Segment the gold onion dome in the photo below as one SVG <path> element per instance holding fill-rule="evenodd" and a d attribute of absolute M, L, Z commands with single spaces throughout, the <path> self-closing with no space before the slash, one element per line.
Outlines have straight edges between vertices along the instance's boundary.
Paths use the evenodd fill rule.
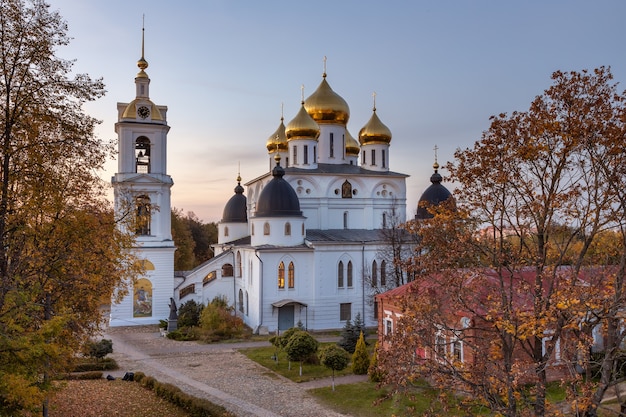
<path fill-rule="evenodd" d="M 307 111 L 316 122 L 322 124 L 338 124 L 347 125 L 350 114 L 349 108 L 347 102 L 340 96 L 334 92 L 326 80 L 326 73 L 324 73 L 322 81 L 314 93 L 307 98 L 304 105 Z"/>
<path fill-rule="evenodd" d="M 359 131 L 359 141 L 361 145 L 376 143 L 383 143 L 390 144 L 392 136 L 390 129 L 384 124 L 380 120 L 376 113 L 376 107 L 373 108 L 373 113 L 370 119 L 363 128 Z"/>
<path fill-rule="evenodd" d="M 304 106 L 304 101 L 298 113 L 288 124 L 285 132 L 287 141 L 301 139 L 312 139 L 317 140 L 320 134 L 320 129 L 317 123 L 307 112 Z"/>
<path fill-rule="evenodd" d="M 346 154 L 351 155 L 358 156 L 360 152 L 360 148 L 359 144 L 355 138 L 351 135 L 347 129 L 346 130 L 346 136 L 345 134 L 346 142 Z"/>
<path fill-rule="evenodd" d="M 288 149 L 286 133 L 286 129 L 284 123 L 284 119 L 285 118 L 281 117 L 281 121 L 279 126 L 275 132 L 267 139 L 266 145 L 268 152 L 282 151 L 286 151 Z"/>

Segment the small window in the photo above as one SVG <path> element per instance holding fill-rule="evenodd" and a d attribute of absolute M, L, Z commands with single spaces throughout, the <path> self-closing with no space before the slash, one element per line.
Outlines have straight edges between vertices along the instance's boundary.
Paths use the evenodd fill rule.
<path fill-rule="evenodd" d="M 381 163 L 383 168 L 387 167 L 386 166 L 386 153 L 384 149 L 382 151 L 382 161 Z"/>
<path fill-rule="evenodd" d="M 376 165 L 376 154 L 374 149 L 372 149 L 371 152 L 371 164 L 372 166 Z"/>
<path fill-rule="evenodd" d="M 387 225 L 387 218 L 386 214 L 388 213 L 384 212 L 382 216 L 382 228 L 385 229 Z"/>
<path fill-rule="evenodd" d="M 270 235 L 270 226 L 268 222 L 266 222 L 265 224 L 264 222 L 264 227 L 263 229 L 264 235 Z"/>
<path fill-rule="evenodd" d="M 303 237 L 305 234 L 305 228 L 304 223 L 302 223 L 301 228 L 301 233 Z"/>
<path fill-rule="evenodd" d="M 233 275 L 233 266 L 230 264 L 224 264 L 222 267 L 222 277 L 232 277 Z"/>
<path fill-rule="evenodd" d="M 316 163 L 317 162 L 316 147 L 314 144 L 313 149 L 313 163 Z"/>
<path fill-rule="evenodd" d="M 343 227 L 344 229 L 348 229 L 348 213 L 347 211 L 343 213 Z"/>
<path fill-rule="evenodd" d="M 372 264 L 371 277 L 371 283 L 372 287 L 377 287 L 378 285 L 378 272 L 377 263 L 375 259 Z"/>
<path fill-rule="evenodd" d="M 366 163 L 366 151 L 363 151 L 362 154 L 362 165 L 365 165 Z"/>
<path fill-rule="evenodd" d="M 289 222 L 286 222 L 284 228 L 284 232 L 285 236 L 290 236 L 291 234 L 291 226 Z"/>
<path fill-rule="evenodd" d="M 386 262 L 384 259 L 381 263 L 380 274 L 380 281 L 381 287 L 385 287 L 386 285 Z"/>
<path fill-rule="evenodd" d="M 348 261 L 347 268 L 347 285 L 349 288 L 353 287 L 353 271 L 352 262 L 350 261 Z"/>
<path fill-rule="evenodd" d="M 294 288 L 295 286 L 295 267 L 293 262 L 290 262 L 288 268 L 288 288 Z"/>
<path fill-rule="evenodd" d="M 245 312 L 244 311 L 244 305 L 243 290 L 241 289 L 239 289 L 238 296 L 238 308 L 241 313 Z"/>
<path fill-rule="evenodd" d="M 226 225 L 224 228 L 224 236 L 227 237 L 229 236 L 229 229 Z"/>
<path fill-rule="evenodd" d="M 460 339 L 456 338 L 452 340 L 452 348 L 451 346 L 453 356 L 456 361 L 463 362 L 463 343 Z"/>
<path fill-rule="evenodd" d="M 389 318 L 385 318 L 384 321 L 384 334 L 387 335 L 391 335 L 393 332 L 393 321 Z"/>
<path fill-rule="evenodd" d="M 283 262 L 281 261 L 278 268 L 278 288 L 280 289 L 284 289 L 285 287 L 285 267 Z"/>
<path fill-rule="evenodd" d="M 333 133 L 330 133 L 330 142 L 329 140 L 330 148 L 330 158 L 334 158 L 334 137 Z"/>
<path fill-rule="evenodd" d="M 340 321 L 344 321 L 351 320 L 351 303 L 341 303 L 340 306 Z"/>
<path fill-rule="evenodd" d="M 255 233 L 254 234 L 255 230 L 254 223 L 252 223 L 251 226 L 251 235 L 254 235 Z"/>
<path fill-rule="evenodd" d="M 304 164 L 308 164 L 309 163 L 308 158 L 308 145 L 304 145 L 303 148 L 303 154 Z"/>
<path fill-rule="evenodd" d="M 343 288 L 344 286 L 344 266 L 342 261 L 340 261 L 338 265 L 337 276 L 337 285 L 339 288 Z"/>
<path fill-rule="evenodd" d="M 297 146 L 294 146 L 293 149 L 293 164 L 296 165 L 298 164 L 297 151 Z"/>
<path fill-rule="evenodd" d="M 245 296 L 245 311 L 246 317 L 249 313 L 249 302 L 248 291 L 246 291 Z"/>
<path fill-rule="evenodd" d="M 237 263 L 237 269 L 236 274 L 237 272 L 237 277 L 240 278 L 242 277 L 242 261 L 241 254 L 238 250 L 236 257 Z"/>

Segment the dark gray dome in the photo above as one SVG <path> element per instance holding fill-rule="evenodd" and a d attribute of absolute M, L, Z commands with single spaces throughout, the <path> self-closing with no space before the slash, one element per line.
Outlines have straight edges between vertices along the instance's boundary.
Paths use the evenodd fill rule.
<path fill-rule="evenodd" d="M 223 212 L 222 223 L 247 223 L 247 199 L 243 194 L 244 190 L 240 183 L 241 179 L 242 178 L 238 177 L 238 185 L 234 188 L 235 195 L 232 196 L 226 204 Z"/>
<path fill-rule="evenodd" d="M 442 180 L 442 176 L 437 171 L 439 166 L 436 162 L 434 166 L 435 171 L 431 176 L 430 180 L 432 184 L 424 192 L 420 198 L 417 208 L 417 212 L 415 218 L 420 220 L 433 218 L 433 215 L 427 211 L 429 206 L 436 206 L 452 197 L 451 192 L 446 187 L 441 184 Z"/>
<path fill-rule="evenodd" d="M 301 217 L 302 213 L 297 195 L 295 191 L 287 181 L 283 179 L 284 174 L 284 170 L 280 165 L 278 157 L 277 163 L 272 172 L 273 178 L 263 189 L 258 199 L 256 206 L 256 217 Z"/>

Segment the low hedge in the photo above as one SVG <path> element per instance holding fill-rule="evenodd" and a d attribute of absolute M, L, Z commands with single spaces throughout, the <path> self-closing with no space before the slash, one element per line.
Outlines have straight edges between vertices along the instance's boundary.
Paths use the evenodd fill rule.
<path fill-rule="evenodd" d="M 105 358 L 100 360 L 93 360 L 89 359 L 83 360 L 74 365 L 72 372 L 81 372 L 102 371 L 113 370 L 118 369 L 118 365 L 114 359 L 110 358 Z"/>
<path fill-rule="evenodd" d="M 74 373 L 68 374 L 65 379 L 70 380 L 88 380 L 101 379 L 103 376 L 103 372 L 99 371 L 89 371 L 91 372 L 86 372 Z"/>
<path fill-rule="evenodd" d="M 171 384 L 159 382 L 155 378 L 148 376 L 141 372 L 135 372 L 133 379 L 148 389 L 152 390 L 156 395 L 181 408 L 188 412 L 190 417 L 237 417 L 229 412 L 223 407 L 204 399 L 197 398 L 185 393 L 175 386 Z"/>

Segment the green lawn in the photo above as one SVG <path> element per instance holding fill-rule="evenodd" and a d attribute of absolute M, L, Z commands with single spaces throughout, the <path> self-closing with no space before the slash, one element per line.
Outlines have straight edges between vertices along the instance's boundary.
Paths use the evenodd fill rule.
<path fill-rule="evenodd" d="M 277 350 L 273 345 L 266 347 L 243 349 L 239 350 L 250 359 L 271 370 L 295 382 L 304 382 L 316 379 L 330 377 L 332 376 L 332 371 L 326 368 L 322 365 L 316 365 L 304 363 L 301 378 L 299 375 L 299 362 L 291 362 L 291 369 L 289 369 L 289 362 L 285 352 L 278 352 L 278 358 L 277 362 L 273 357 L 277 354 Z M 336 376 L 352 374 L 350 366 L 344 370 L 334 374 Z M 333 341 L 328 343 L 320 343 L 320 349 L 327 344 L 333 344 Z"/>

